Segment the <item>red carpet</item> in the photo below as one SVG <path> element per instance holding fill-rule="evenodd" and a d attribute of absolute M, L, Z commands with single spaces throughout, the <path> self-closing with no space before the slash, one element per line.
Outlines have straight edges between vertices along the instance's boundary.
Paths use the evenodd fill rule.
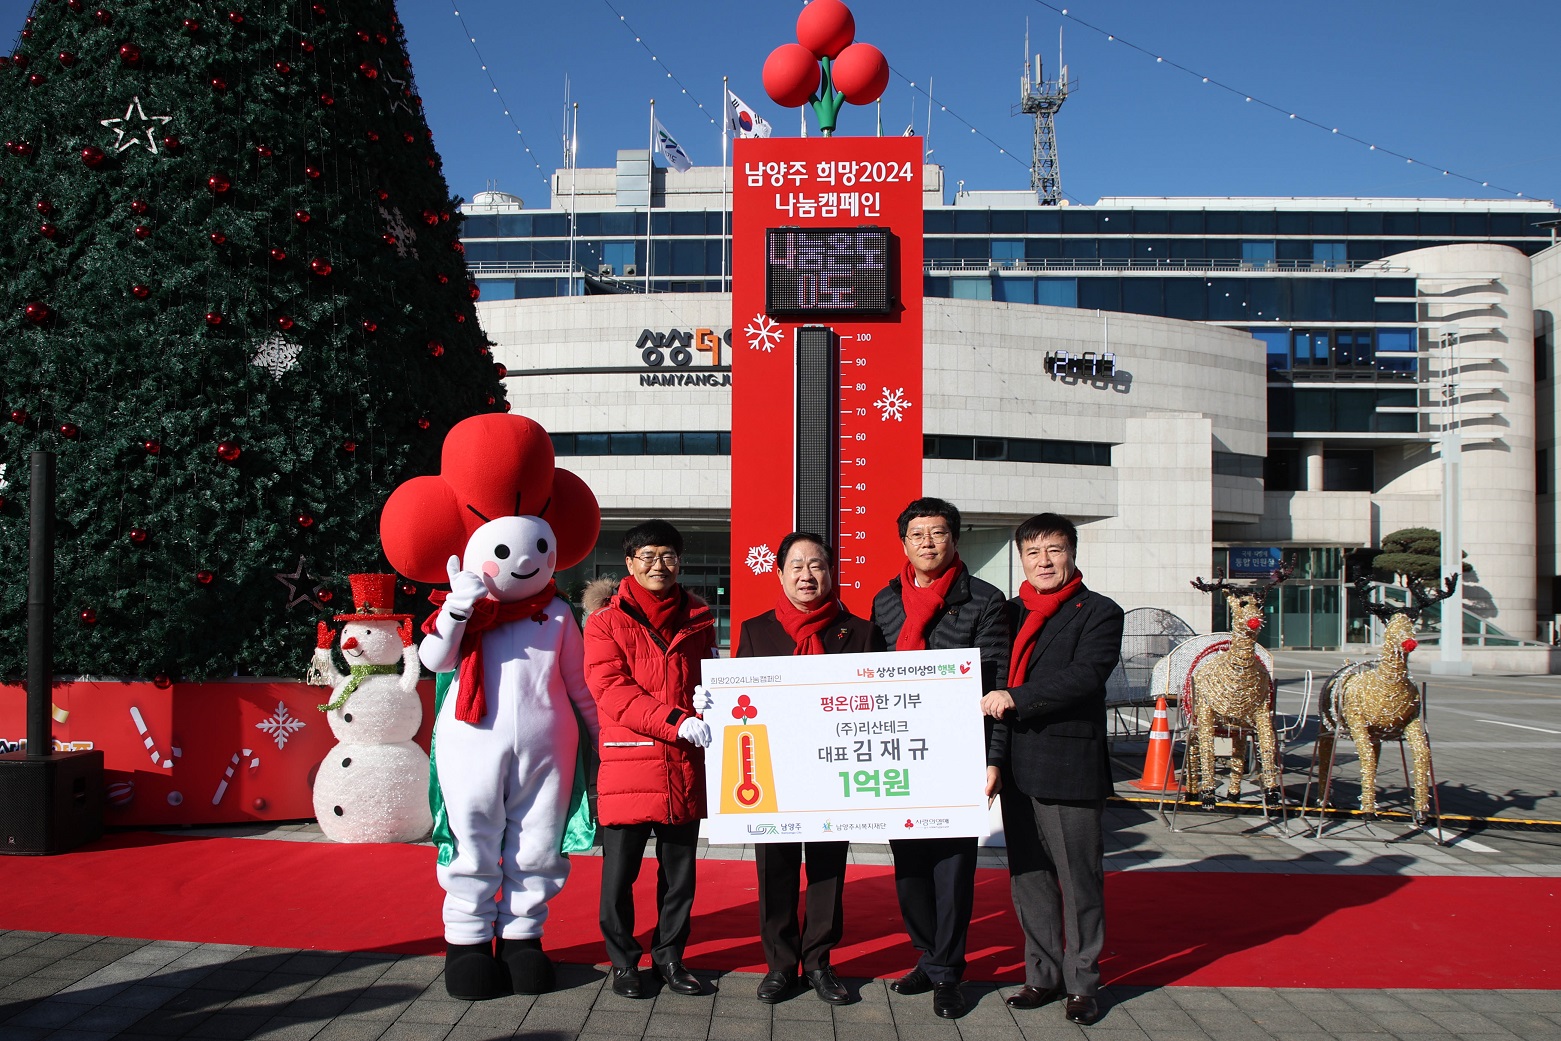
<path fill-rule="evenodd" d="M 1108 875 L 1108 941 L 1103 966 L 1106 981 L 1134 985 L 1409 988 L 1561 988 L 1561 879 L 1135 871 Z M 439 901 L 431 848 L 165 836 L 122 834 L 56 857 L 0 857 L 0 928 L 279 947 L 435 953 L 441 951 Z M 705 859 L 687 961 L 697 968 L 763 971 L 757 936 L 752 863 Z M 914 954 L 900 931 L 891 868 L 852 867 L 847 887 L 847 945 L 835 952 L 834 963 L 843 976 L 894 976 L 911 966 Z M 978 875 L 968 979 L 1020 981 L 1022 948 L 1004 871 L 983 868 Z M 572 878 L 553 906 L 546 942 L 553 957 L 574 964 L 606 961 L 596 924 L 600 858 L 575 857 Z M 652 922 L 654 862 L 648 859 L 636 894 L 643 934 Z"/>

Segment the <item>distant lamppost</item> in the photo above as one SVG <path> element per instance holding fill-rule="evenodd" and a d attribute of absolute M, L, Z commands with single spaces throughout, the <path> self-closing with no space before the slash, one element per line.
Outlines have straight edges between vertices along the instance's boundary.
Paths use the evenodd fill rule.
<path fill-rule="evenodd" d="M 1460 327 L 1454 324 L 1442 327 L 1439 339 L 1443 352 L 1440 448 L 1443 466 L 1443 519 L 1441 537 L 1441 575 L 1459 575 L 1460 588 L 1458 593 L 1443 600 L 1441 604 L 1441 629 L 1438 660 L 1431 663 L 1431 674 L 1465 676 L 1473 675 L 1473 665 L 1463 657 L 1463 606 L 1461 516 L 1461 454 L 1462 440 L 1458 408 L 1460 395 L 1458 351 L 1461 337 Z"/>

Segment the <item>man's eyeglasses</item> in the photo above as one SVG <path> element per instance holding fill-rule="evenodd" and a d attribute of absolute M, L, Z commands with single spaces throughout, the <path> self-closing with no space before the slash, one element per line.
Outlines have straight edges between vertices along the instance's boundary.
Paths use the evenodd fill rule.
<path fill-rule="evenodd" d="M 675 553 L 665 553 L 661 554 L 636 554 L 633 559 L 637 560 L 641 565 L 648 568 L 659 562 L 664 566 L 675 567 L 679 562 L 679 555 Z"/>
<path fill-rule="evenodd" d="M 936 529 L 931 531 L 909 531 L 903 538 L 914 545 L 928 543 L 939 545 L 947 543 L 952 533 L 946 529 Z"/>

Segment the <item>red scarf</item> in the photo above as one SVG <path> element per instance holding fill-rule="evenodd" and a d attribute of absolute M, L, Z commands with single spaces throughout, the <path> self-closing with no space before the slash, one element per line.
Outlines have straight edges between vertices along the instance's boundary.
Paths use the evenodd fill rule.
<path fill-rule="evenodd" d="M 957 553 L 951 566 L 929 586 L 921 587 L 916 585 L 916 573 L 908 559 L 901 572 L 901 597 L 905 617 L 896 642 L 896 650 L 927 650 L 926 636 L 935 616 L 941 611 L 954 581 L 964 569 Z"/>
<path fill-rule="evenodd" d="M 1077 570 L 1074 575 L 1061 589 L 1048 593 L 1039 592 L 1028 580 L 1022 584 L 1020 596 L 1028 612 L 1014 640 L 1007 683 L 1010 689 L 1023 684 L 1030 658 L 1041 630 L 1045 623 L 1059 612 L 1064 603 L 1083 587 L 1082 572 Z"/>
<path fill-rule="evenodd" d="M 629 575 L 620 582 L 619 596 L 627 595 L 638 607 L 649 623 L 662 637 L 664 642 L 670 642 L 678 630 L 686 602 L 681 586 L 675 585 L 667 595 L 659 595 L 645 587 Z"/>
<path fill-rule="evenodd" d="M 838 600 L 833 598 L 816 600 L 806 608 L 797 608 L 784 593 L 778 599 L 775 610 L 777 620 L 795 645 L 793 656 L 825 653 L 819 633 L 838 617 L 840 606 Z"/>
<path fill-rule="evenodd" d="M 522 601 L 504 602 L 485 597 L 474 604 L 461 639 L 459 651 L 458 675 L 459 687 L 456 706 L 456 719 L 473 725 L 482 721 L 486 711 L 484 670 L 481 651 L 481 634 L 502 625 L 528 618 L 543 623 L 547 617 L 545 609 L 557 594 L 556 583 L 550 580 L 545 588 L 533 596 Z M 429 597 L 437 608 L 424 623 L 423 631 L 428 634 L 436 633 L 436 623 L 449 593 L 436 589 Z"/>

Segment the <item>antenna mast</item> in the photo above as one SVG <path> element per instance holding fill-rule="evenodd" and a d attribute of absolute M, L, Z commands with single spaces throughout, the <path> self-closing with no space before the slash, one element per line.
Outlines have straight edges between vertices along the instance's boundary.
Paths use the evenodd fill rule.
<path fill-rule="evenodd" d="M 1035 122 L 1031 177 L 1031 189 L 1036 192 L 1041 205 L 1060 205 L 1062 195 L 1054 119 L 1070 91 L 1067 66 L 1062 61 L 1062 34 L 1059 28 L 1059 65 L 1062 73 L 1057 81 L 1046 81 L 1043 76 L 1041 56 L 1037 53 L 1033 58 L 1033 68 L 1030 62 L 1028 22 L 1025 43 L 1026 62 L 1021 82 L 1021 112 L 1034 116 Z"/>

